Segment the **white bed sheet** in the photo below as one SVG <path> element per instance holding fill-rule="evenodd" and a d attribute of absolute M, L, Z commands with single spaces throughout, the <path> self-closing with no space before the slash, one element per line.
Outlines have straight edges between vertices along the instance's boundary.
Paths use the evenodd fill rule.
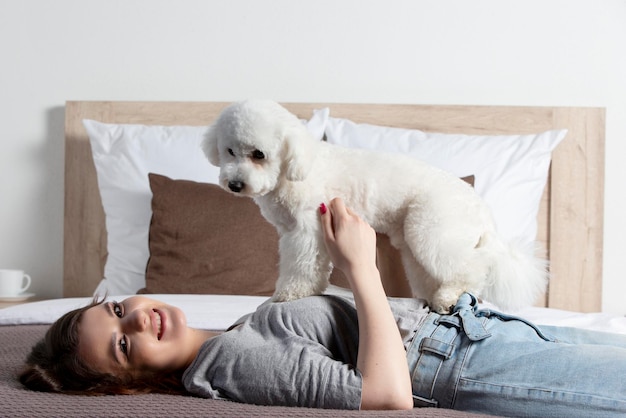
<path fill-rule="evenodd" d="M 189 326 L 198 328 L 214 330 L 225 330 L 243 315 L 252 312 L 269 298 L 259 296 L 152 294 L 147 296 L 181 308 L 186 314 Z M 626 317 L 604 313 L 579 313 L 553 309 L 530 307 L 511 313 L 541 325 L 567 326 L 601 331 L 626 334 Z M 41 324 L 49 324 L 68 311 L 86 305 L 92 300 L 88 297 L 82 298 L 67 298 L 33 302 L 6 308 L 0 310 L 0 325 Z M 327 293 L 350 295 L 348 292 L 331 287 Z M 132 295 L 123 295 L 108 298 L 120 301 Z M 492 306 L 484 305 L 485 308 L 496 309 Z"/>
<path fill-rule="evenodd" d="M 254 311 L 259 305 L 268 299 L 267 297 L 251 296 L 216 295 L 151 294 L 146 296 L 179 307 L 184 310 L 188 320 L 188 325 L 192 327 L 213 330 L 225 330 L 244 314 Z M 55 299 L 28 303 L 6 308 L 0 310 L 0 325 L 27 324 L 50 324 L 65 313 L 71 310 L 88 304 L 93 298 L 85 297 L 83 298 L 71 298 Z M 121 301 L 133 295 L 122 295 L 106 298 L 110 300 Z"/>

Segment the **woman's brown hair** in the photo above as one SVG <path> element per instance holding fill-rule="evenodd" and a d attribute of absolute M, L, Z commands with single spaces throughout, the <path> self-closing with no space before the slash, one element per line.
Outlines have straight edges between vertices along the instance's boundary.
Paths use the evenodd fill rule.
<path fill-rule="evenodd" d="M 78 352 L 80 324 L 84 311 L 104 303 L 104 298 L 99 299 L 95 297 L 89 305 L 68 312 L 50 326 L 43 339 L 34 345 L 19 376 L 20 382 L 29 389 L 37 391 L 92 395 L 156 393 L 185 394 L 181 381 L 182 371 L 173 375 L 153 375 L 139 379 L 100 372 L 92 368 L 78 356 Z"/>

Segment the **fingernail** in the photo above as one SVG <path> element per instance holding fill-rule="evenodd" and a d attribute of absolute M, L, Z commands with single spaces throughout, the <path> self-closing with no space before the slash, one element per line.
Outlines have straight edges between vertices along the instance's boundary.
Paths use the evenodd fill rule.
<path fill-rule="evenodd" d="M 319 207 L 319 210 L 322 215 L 323 215 L 327 212 L 327 208 L 325 204 L 323 203 L 321 203 Z"/>

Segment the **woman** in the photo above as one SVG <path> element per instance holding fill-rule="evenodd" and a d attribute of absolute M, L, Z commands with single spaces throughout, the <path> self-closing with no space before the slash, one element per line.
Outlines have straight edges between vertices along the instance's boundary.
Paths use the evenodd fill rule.
<path fill-rule="evenodd" d="M 19 379 L 31 389 L 75 393 L 186 392 L 205 397 L 230 399 L 250 403 L 331 408 L 406 409 L 416 406 L 435 406 L 502 415 L 605 416 L 626 410 L 626 336 L 547 327 L 540 329 L 520 319 L 476 309 L 476 299 L 467 293 L 461 296 L 451 316 L 432 313 L 419 301 L 411 299 L 387 300 L 375 262 L 375 232 L 337 198 L 328 205 L 320 205 L 322 227 L 333 264 L 345 273 L 354 295 L 354 300 L 333 296 L 316 296 L 290 302 L 264 304 L 221 335 L 187 327 L 181 309 L 139 296 L 120 302 L 97 302 L 65 315 L 51 327 L 43 341 L 35 346 Z"/>

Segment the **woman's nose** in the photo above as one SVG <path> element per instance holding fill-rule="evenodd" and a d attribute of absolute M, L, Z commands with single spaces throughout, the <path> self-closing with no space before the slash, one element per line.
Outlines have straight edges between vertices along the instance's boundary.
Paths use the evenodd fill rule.
<path fill-rule="evenodd" d="M 130 313 L 124 317 L 123 326 L 123 330 L 125 333 L 136 332 L 142 332 L 148 327 L 149 323 L 149 318 L 147 314 L 141 310 L 135 310 Z"/>

